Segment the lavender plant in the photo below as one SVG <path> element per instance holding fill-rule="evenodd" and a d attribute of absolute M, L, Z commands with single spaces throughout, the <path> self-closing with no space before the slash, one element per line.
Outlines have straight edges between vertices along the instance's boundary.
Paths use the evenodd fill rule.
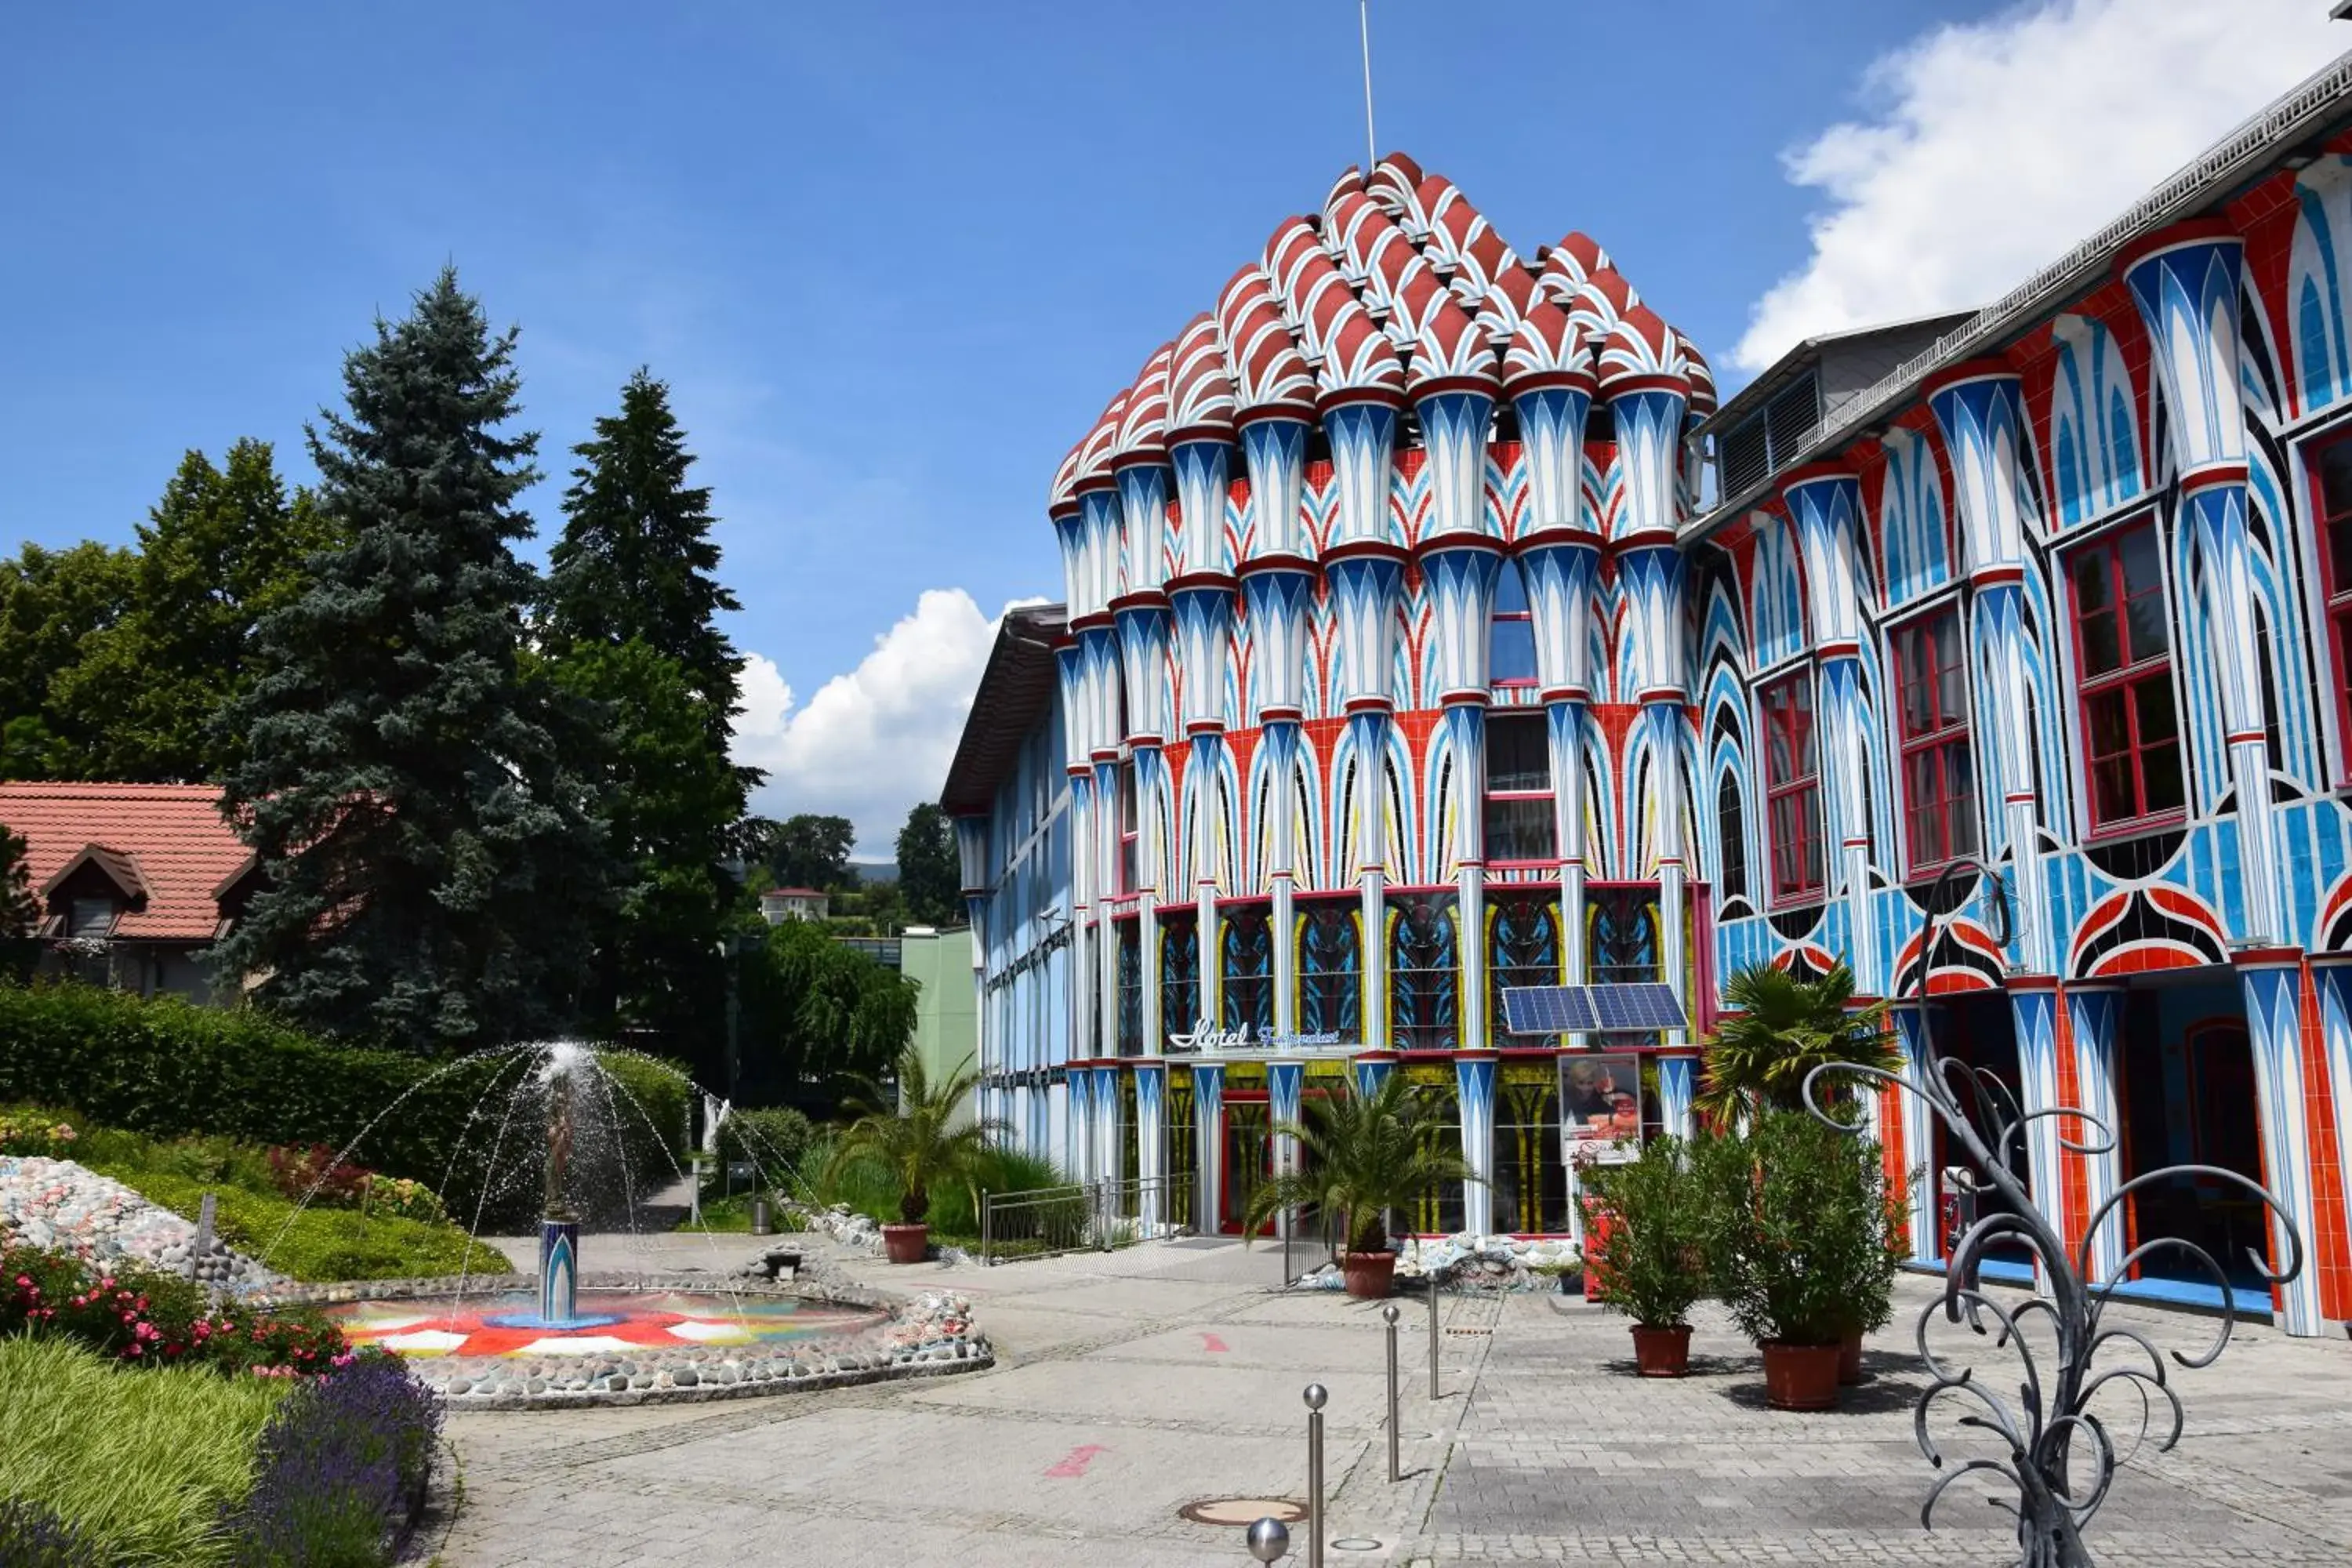
<path fill-rule="evenodd" d="M 107 1568 L 107 1558 L 95 1546 L 47 1508 L 26 1500 L 0 1498 L 0 1568 Z"/>
<path fill-rule="evenodd" d="M 366 1354 L 299 1389 L 276 1412 L 258 1446 L 256 1486 L 230 1529 L 236 1539 L 236 1568 L 379 1568 L 389 1563 L 425 1501 L 441 1417 L 438 1403 L 389 1355 Z"/>

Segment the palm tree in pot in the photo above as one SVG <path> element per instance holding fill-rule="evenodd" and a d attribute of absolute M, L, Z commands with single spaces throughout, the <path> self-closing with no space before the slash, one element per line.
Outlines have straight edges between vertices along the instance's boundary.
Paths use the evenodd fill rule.
<path fill-rule="evenodd" d="M 1396 1258 L 1391 1247 L 1386 1218 L 1390 1212 L 1408 1212 L 1439 1184 L 1477 1180 L 1459 1153 L 1442 1147 L 1438 1130 L 1425 1113 L 1422 1090 L 1393 1070 L 1368 1091 L 1350 1079 L 1343 1094 L 1309 1103 L 1302 1121 L 1279 1123 L 1274 1131 L 1294 1137 L 1301 1147 L 1303 1168 L 1276 1173 L 1250 1194 L 1244 1234 L 1250 1235 L 1284 1210 L 1312 1208 L 1344 1245 L 1343 1268 L 1349 1295 L 1376 1300 L 1390 1292 Z"/>
<path fill-rule="evenodd" d="M 1817 980 L 1808 981 L 1765 963 L 1735 971 L 1721 990 L 1727 1015 L 1706 1045 L 1704 1082 L 1696 1108 L 1720 1126 L 1767 1110 L 1801 1110 L 1806 1077 L 1818 1066 L 1851 1063 L 1900 1072 L 1905 1061 L 1890 1027 L 1885 1001 L 1856 1004 L 1853 974 L 1841 963 Z M 1824 1075 L 1830 1081 L 1829 1100 L 1852 1096 L 1856 1076 Z"/>
<path fill-rule="evenodd" d="M 1706 1191 L 1688 1146 L 1676 1137 L 1654 1139 L 1631 1163 L 1591 1168 L 1580 1179 L 1598 1225 L 1589 1224 L 1586 1262 L 1593 1300 L 1629 1317 L 1641 1375 L 1679 1378 L 1686 1373 L 1691 1329 L 1685 1314 L 1707 1286 Z"/>
<path fill-rule="evenodd" d="M 830 1168 L 835 1172 L 853 1160 L 870 1160 L 887 1171 L 897 1191 L 900 1224 L 883 1226 L 886 1252 L 892 1263 L 919 1263 L 928 1255 L 928 1217 L 932 1189 L 947 1182 L 971 1182 L 992 1140 L 1006 1131 L 1001 1121 L 976 1118 L 959 1123 L 960 1110 L 977 1084 L 977 1074 L 966 1068 L 934 1081 L 918 1052 L 909 1047 L 898 1058 L 897 1096 L 876 1085 L 866 1100 L 851 1104 L 857 1118 L 842 1132 L 834 1148 Z"/>

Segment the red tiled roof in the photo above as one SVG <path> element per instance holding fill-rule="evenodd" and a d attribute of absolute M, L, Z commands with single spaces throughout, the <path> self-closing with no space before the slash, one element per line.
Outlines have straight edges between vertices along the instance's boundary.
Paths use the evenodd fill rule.
<path fill-rule="evenodd" d="M 249 852 L 219 815 L 220 790 L 209 785 L 51 783 L 0 783 L 0 823 L 27 842 L 26 879 L 38 890 L 92 847 L 110 852 L 105 860 L 132 863 L 148 897 L 143 907 L 124 912 L 113 933 L 120 939 L 210 941 L 219 922 L 219 900 L 248 861 Z"/>

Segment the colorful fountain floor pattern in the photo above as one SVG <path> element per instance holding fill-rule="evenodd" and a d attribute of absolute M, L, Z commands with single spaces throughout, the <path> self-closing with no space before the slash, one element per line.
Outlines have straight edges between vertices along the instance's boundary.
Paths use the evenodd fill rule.
<path fill-rule="evenodd" d="M 580 1327 L 563 1330 L 532 1324 L 538 1298 L 527 1293 L 350 1303 L 330 1310 L 351 1340 L 415 1356 L 504 1356 L 607 1355 L 657 1349 L 781 1346 L 793 1342 L 850 1335 L 879 1325 L 888 1319 L 886 1311 L 777 1297 L 685 1293 L 638 1294 L 589 1291 L 579 1296 Z"/>

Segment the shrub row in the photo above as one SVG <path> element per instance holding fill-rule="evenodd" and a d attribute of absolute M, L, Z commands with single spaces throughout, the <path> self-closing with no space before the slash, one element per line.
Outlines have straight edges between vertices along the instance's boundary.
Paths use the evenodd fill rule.
<path fill-rule="evenodd" d="M 489 1052 L 438 1062 L 394 1052 L 342 1047 L 313 1038 L 251 1008 L 205 1008 L 171 997 L 147 999 L 79 984 L 0 985 L 0 1101 L 25 1100 L 68 1106 L 95 1121 L 161 1137 L 215 1133 L 261 1145 L 326 1145 L 373 1170 L 425 1183 L 464 1221 L 478 1211 L 503 1222 L 519 1216 L 539 1195 L 533 1183 L 512 1179 L 515 1162 L 534 1157 L 530 1140 L 509 1134 L 499 1149 L 500 1105 L 525 1067 L 512 1053 Z M 638 1192 L 673 1181 L 683 1150 L 688 1089 L 683 1077 L 663 1064 L 633 1054 L 607 1053 L 601 1058 L 618 1089 L 616 1115 L 634 1186 Z"/>

